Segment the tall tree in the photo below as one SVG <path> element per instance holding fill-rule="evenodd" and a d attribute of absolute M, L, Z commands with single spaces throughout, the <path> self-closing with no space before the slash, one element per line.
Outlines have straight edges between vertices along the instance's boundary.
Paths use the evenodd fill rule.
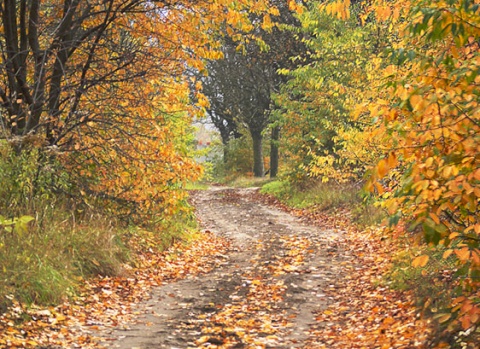
<path fill-rule="evenodd" d="M 239 32 L 226 31 L 222 48 L 223 58 L 218 60 L 212 60 L 207 63 L 208 76 L 203 79 L 204 91 L 210 101 L 209 115 L 220 132 L 225 134 L 222 138 L 225 146 L 228 142 L 230 137 L 238 130 L 238 125 L 243 125 L 249 132 L 253 143 L 254 175 L 258 177 L 264 176 L 263 147 L 264 132 L 271 121 L 271 113 L 274 107 L 272 97 L 274 93 L 279 91 L 280 85 L 286 81 L 286 77 L 277 72 L 281 69 L 290 68 L 296 64 L 290 58 L 299 55 L 304 51 L 304 45 L 293 32 L 285 29 L 286 24 L 294 26 L 299 24 L 295 17 L 294 9 L 289 8 L 289 1 L 270 1 L 273 8 L 277 9 L 273 17 L 265 16 L 262 20 L 253 16 L 252 23 L 258 23 L 254 33 L 261 40 L 261 44 L 256 41 L 245 42 L 240 45 L 235 39 Z M 273 161 L 272 173 L 276 175 L 278 163 Z M 279 158 L 273 154 L 273 159 Z M 279 132 L 276 128 L 274 135 Z"/>
<path fill-rule="evenodd" d="M 382 47 L 387 45 L 389 38 L 382 37 L 382 31 L 372 23 L 361 26 L 357 6 L 352 6 L 352 17 L 340 19 L 330 17 L 320 10 L 323 1 L 311 1 L 300 16 L 303 31 L 308 40 L 309 61 L 295 69 L 285 72 L 291 78 L 282 88 L 282 92 L 276 96 L 276 101 L 281 107 L 277 114 L 286 136 L 284 142 L 287 172 L 293 181 L 297 182 L 314 179 L 343 181 L 360 181 L 369 165 L 373 164 L 378 155 L 363 131 L 369 120 L 352 117 L 352 112 L 356 106 L 364 101 L 363 97 L 371 88 L 374 83 L 372 72 L 378 69 L 379 54 L 383 52 Z"/>
<path fill-rule="evenodd" d="M 2 0 L 0 4 L 1 31 L 0 36 L 0 116 L 2 136 L 20 151 L 30 144 L 50 149 L 49 156 L 57 155 L 77 180 L 83 192 L 127 203 L 127 213 L 135 211 L 141 206 L 153 212 L 168 212 L 181 195 L 173 194 L 184 180 L 194 177 L 198 170 L 185 147 L 187 129 L 191 116 L 203 105 L 201 95 L 196 91 L 200 105 L 195 106 L 189 101 L 187 67 L 203 69 L 202 60 L 218 57 L 218 46 L 213 35 L 221 24 L 233 28 L 248 31 L 248 12 L 269 13 L 263 0 L 239 1 L 232 7 L 232 1 L 149 0 Z M 162 204 L 166 209 L 157 209 Z"/>

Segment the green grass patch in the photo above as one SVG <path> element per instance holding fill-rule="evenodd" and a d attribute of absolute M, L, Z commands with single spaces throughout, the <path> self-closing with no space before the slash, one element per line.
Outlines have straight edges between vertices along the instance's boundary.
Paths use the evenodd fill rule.
<path fill-rule="evenodd" d="M 25 231 L 2 229 L 0 237 L 0 302 L 10 295 L 25 303 L 52 304 L 58 303 L 66 296 L 72 293 L 78 280 L 95 275 L 115 275 L 121 272 L 121 266 L 128 258 L 127 250 L 121 241 L 120 231 L 117 225 L 98 215 L 93 215 L 80 221 L 70 215 L 66 211 L 58 212 L 49 216 L 48 224 L 45 228 L 38 225 L 37 221 L 31 221 Z"/>
<path fill-rule="evenodd" d="M 102 215 L 83 213 L 80 219 L 65 209 L 61 210 L 56 206 L 56 211 L 44 215 L 44 219 L 30 221 L 22 231 L 0 229 L 0 310 L 5 308 L 12 295 L 19 301 L 29 304 L 53 305 L 74 294 L 79 282 L 90 277 L 98 275 L 123 275 L 125 262 L 135 265 L 135 256 L 147 250 L 161 251 L 179 241 L 188 243 L 194 236 L 197 229 L 197 223 L 192 214 L 188 212 L 179 213 L 171 219 L 146 225 L 142 228 L 137 226 L 125 227 L 121 224 Z"/>
<path fill-rule="evenodd" d="M 185 187 L 186 190 L 207 190 L 209 186 L 207 183 L 201 182 L 195 181 L 197 182 L 188 182 Z"/>
<path fill-rule="evenodd" d="M 273 195 L 290 206 L 296 208 L 307 208 L 315 206 L 318 210 L 326 210 L 348 206 L 356 205 L 361 203 L 362 199 L 359 195 L 359 189 L 352 186 L 323 183 L 312 185 L 305 189 L 301 189 L 291 185 L 287 182 L 283 181 L 277 181 L 266 184 L 262 187 L 261 192 Z"/>
<path fill-rule="evenodd" d="M 300 188 L 285 181 L 278 180 L 264 184 L 260 192 L 272 195 L 291 207 L 302 209 L 313 209 L 321 211 L 326 211 L 335 210 L 341 208 L 347 208 L 351 210 L 353 219 L 355 223 L 366 226 L 378 223 L 385 218 L 383 211 L 372 202 L 366 199 L 362 193 L 362 189 L 359 185 L 326 183 L 315 183 L 304 188 Z"/>
<path fill-rule="evenodd" d="M 79 279 L 95 275 L 117 275 L 121 270 L 121 266 L 128 258 L 128 253 L 121 240 L 122 230 L 116 220 L 107 218 L 100 207 L 90 207 L 75 200 L 76 187 L 60 163 L 38 149 L 24 149 L 19 155 L 5 142 L 0 144 L 0 236 L 0 309 L 5 309 L 5 305 L 12 296 L 25 303 L 54 304 L 73 292 Z"/>
<path fill-rule="evenodd" d="M 178 241 L 189 241 L 196 230 L 197 223 L 191 211 L 187 210 L 177 213 L 174 217 L 155 222 L 145 222 L 144 228 L 134 227 L 125 227 L 124 224 L 99 213 L 94 213 L 90 210 L 79 212 L 69 210 L 66 206 L 59 206 L 58 201 L 56 206 L 44 205 L 44 210 L 36 212 L 33 220 L 17 226 L 10 224 L 11 220 L 3 219 L 0 223 L 0 310 L 5 310 L 9 298 L 14 297 L 19 301 L 29 304 L 51 305 L 57 304 L 70 295 L 74 294 L 79 282 L 92 276 L 101 275 L 115 276 L 123 274 L 125 263 L 135 264 L 135 255 L 150 250 L 162 251 Z"/>
<path fill-rule="evenodd" d="M 225 183 L 226 184 L 233 187 L 243 188 L 260 187 L 264 186 L 268 183 L 272 182 L 272 179 L 268 177 L 262 177 L 244 176 L 240 176 L 230 180 Z"/>
<path fill-rule="evenodd" d="M 179 212 L 177 214 L 152 224 L 146 224 L 144 227 L 149 230 L 154 242 L 156 245 L 155 250 L 162 251 L 166 249 L 176 242 L 189 240 L 191 235 L 196 233 L 199 227 L 193 211 L 186 209 L 188 210 Z"/>

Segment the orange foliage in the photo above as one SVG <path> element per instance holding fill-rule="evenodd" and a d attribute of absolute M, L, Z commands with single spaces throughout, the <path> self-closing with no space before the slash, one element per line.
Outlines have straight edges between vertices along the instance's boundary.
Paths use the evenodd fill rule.
<path fill-rule="evenodd" d="M 173 214 L 184 206 L 183 195 L 179 190 L 186 181 L 198 178 L 201 172 L 189 149 L 190 135 L 189 125 L 193 117 L 204 114 L 204 108 L 208 103 L 191 77 L 191 70 L 204 71 L 204 59 L 221 58 L 217 32 L 225 27 L 230 31 L 242 30 L 246 35 L 238 40 L 255 40 L 248 14 L 254 12 L 267 23 L 270 14 L 277 14 L 276 9 L 263 0 L 213 1 L 133 1 L 114 0 L 85 2 L 54 0 L 47 3 L 36 1 L 27 4 L 12 2 L 2 8 L 2 44 L 3 50 L 0 87 L 3 109 L 1 116 L 8 137 L 16 142 L 33 133 L 43 137 L 50 149 L 62 159 L 87 203 L 95 196 L 114 203 L 113 208 L 123 215 L 142 214 L 153 215 Z M 190 99 L 192 85 L 194 90 L 196 105 Z M 18 32 L 8 28 L 20 27 Z M 20 10 L 20 6 L 26 6 L 26 10 Z"/>
<path fill-rule="evenodd" d="M 401 65 L 391 66 L 384 70 L 385 91 L 388 96 L 387 103 L 377 103 L 371 117 L 378 117 L 380 121 L 376 127 L 385 131 L 384 143 L 389 149 L 390 157 L 395 156 L 399 163 L 381 160 L 373 173 L 373 179 L 380 180 L 388 173 L 397 173 L 396 181 L 389 182 L 395 191 L 394 196 L 385 201 L 385 206 L 392 215 L 412 221 L 414 227 L 420 227 L 427 242 L 442 245 L 454 251 L 445 256 L 455 257 L 461 282 L 459 290 L 464 296 L 453 300 L 451 310 L 455 315 L 450 322 L 450 330 L 458 324 L 464 330 L 474 331 L 480 324 L 479 280 L 480 268 L 478 261 L 478 252 L 480 244 L 480 222 L 479 218 L 480 188 L 479 172 L 480 164 L 480 105 L 478 101 L 480 77 L 480 54 L 477 40 L 480 36 L 479 1 L 429 1 L 419 3 L 417 7 L 403 7 L 409 18 L 400 31 L 402 48 L 394 53 L 393 57 Z M 414 260 L 414 265 L 422 266 L 428 262 L 428 256 L 422 256 Z M 409 5 L 402 1 L 390 6 Z M 380 16 L 382 20 L 389 16 Z"/>
<path fill-rule="evenodd" d="M 402 220 L 413 223 L 410 230 L 422 233 L 427 243 L 438 245 L 445 250 L 444 258 L 455 258 L 459 297 L 452 300 L 451 309 L 438 322 L 448 324 L 446 331 L 451 332 L 462 330 L 473 335 L 480 325 L 480 265 L 479 261 L 480 235 L 480 156 L 480 98 L 480 52 L 479 48 L 480 28 L 480 1 L 453 0 L 417 1 L 398 0 L 394 1 L 374 0 L 357 3 L 361 25 L 374 25 L 391 41 L 390 58 L 379 56 L 381 63 L 371 74 L 381 85 L 363 93 L 364 102 L 355 107 L 354 118 L 377 120 L 368 130 L 370 139 L 376 140 L 384 155 L 372 170 L 367 187 L 383 195 L 385 208 L 390 212 L 392 223 Z M 346 8 L 347 2 L 333 1 L 321 6 L 327 13 L 346 21 L 350 14 Z M 429 262 L 427 255 L 416 257 L 412 265 L 422 267 Z"/>

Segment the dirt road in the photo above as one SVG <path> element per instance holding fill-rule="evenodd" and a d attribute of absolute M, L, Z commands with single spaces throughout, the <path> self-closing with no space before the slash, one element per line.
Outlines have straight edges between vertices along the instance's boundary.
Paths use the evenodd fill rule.
<path fill-rule="evenodd" d="M 322 309 L 330 302 L 324 291 L 333 286 L 334 280 L 340 277 L 341 269 L 337 257 L 336 233 L 305 224 L 287 213 L 260 203 L 254 189 L 235 189 L 215 187 L 208 190 L 195 192 L 192 200 L 203 228 L 230 239 L 232 243 L 231 251 L 226 255 L 216 256 L 222 259 L 222 265 L 208 274 L 195 276 L 157 288 L 149 301 L 138 305 L 139 320 L 127 328 L 117 329 L 109 336 L 117 339 L 108 343 L 109 348 L 133 349 L 226 347 L 224 348 L 302 348 L 309 335 L 309 327 L 315 320 L 314 312 Z"/>

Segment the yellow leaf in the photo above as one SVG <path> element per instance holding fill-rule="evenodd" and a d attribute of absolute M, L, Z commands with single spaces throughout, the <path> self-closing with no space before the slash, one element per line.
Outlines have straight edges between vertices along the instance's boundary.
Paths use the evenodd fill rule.
<path fill-rule="evenodd" d="M 94 257 L 91 261 L 94 265 L 99 266 L 100 266 L 100 264 Z"/>
<path fill-rule="evenodd" d="M 444 252 L 442 257 L 444 258 L 442 259 L 447 259 L 453 252 L 453 250 L 451 249 L 449 249 Z"/>
<path fill-rule="evenodd" d="M 449 178 L 452 173 L 452 167 L 450 166 L 446 166 L 443 170 L 443 174 L 442 174 L 444 178 Z"/>
<path fill-rule="evenodd" d="M 196 339 L 195 344 L 200 345 L 206 343 L 210 338 L 210 336 L 204 336 L 200 337 L 197 341 Z"/>
<path fill-rule="evenodd" d="M 476 265 L 480 266 L 480 250 L 475 250 L 473 251 L 472 252 L 472 261 L 474 265 Z"/>
<path fill-rule="evenodd" d="M 272 23 L 271 18 L 268 14 L 264 16 L 262 25 L 262 29 L 267 30 L 273 27 Z"/>
<path fill-rule="evenodd" d="M 434 158 L 433 157 L 429 157 L 426 161 L 425 163 L 426 167 L 430 167 L 434 162 Z"/>
<path fill-rule="evenodd" d="M 379 195 L 382 195 L 384 193 L 384 189 L 382 185 L 380 183 L 376 182 L 374 184 L 375 189 L 377 190 Z"/>
<path fill-rule="evenodd" d="M 388 171 L 389 168 L 388 167 L 387 161 L 384 159 L 382 159 L 377 165 L 377 173 L 379 177 L 380 178 L 384 177 Z"/>
<path fill-rule="evenodd" d="M 440 224 L 440 220 L 438 216 L 435 213 L 431 212 L 430 211 L 429 215 L 432 220 L 437 224 Z"/>
<path fill-rule="evenodd" d="M 423 100 L 422 96 L 416 95 L 412 95 L 410 98 L 410 102 L 415 112 L 423 108 Z"/>
<path fill-rule="evenodd" d="M 388 164 L 389 168 L 395 168 L 397 166 L 398 162 L 397 156 L 393 152 L 389 154 L 388 160 Z"/>
<path fill-rule="evenodd" d="M 451 314 L 449 313 L 445 314 L 440 314 L 442 315 L 438 317 L 438 322 L 440 323 L 444 323 L 450 319 L 451 318 Z"/>
<path fill-rule="evenodd" d="M 65 321 L 66 319 L 66 318 L 63 314 L 57 313 L 56 316 L 57 321 Z"/>
<path fill-rule="evenodd" d="M 459 237 L 459 233 L 458 232 L 454 232 L 449 235 L 449 240 L 452 240 L 455 239 L 458 235 Z"/>
<path fill-rule="evenodd" d="M 383 320 L 383 324 L 385 325 L 389 325 L 395 323 L 395 319 L 392 317 L 387 317 Z"/>
<path fill-rule="evenodd" d="M 294 266 L 288 264 L 284 266 L 283 269 L 284 271 L 291 272 L 296 271 L 298 268 Z"/>
<path fill-rule="evenodd" d="M 460 250 L 458 250 L 458 249 L 454 251 L 455 253 L 458 257 L 460 261 L 467 261 L 470 257 L 470 250 L 467 248 L 469 247 L 465 247 Z"/>
<path fill-rule="evenodd" d="M 424 267 L 427 263 L 429 259 L 429 256 L 427 255 L 423 255 L 416 257 L 412 262 L 412 266 L 415 267 Z"/>
<path fill-rule="evenodd" d="M 474 175 L 473 175 L 476 180 L 480 180 L 480 169 L 477 169 L 474 173 Z"/>

